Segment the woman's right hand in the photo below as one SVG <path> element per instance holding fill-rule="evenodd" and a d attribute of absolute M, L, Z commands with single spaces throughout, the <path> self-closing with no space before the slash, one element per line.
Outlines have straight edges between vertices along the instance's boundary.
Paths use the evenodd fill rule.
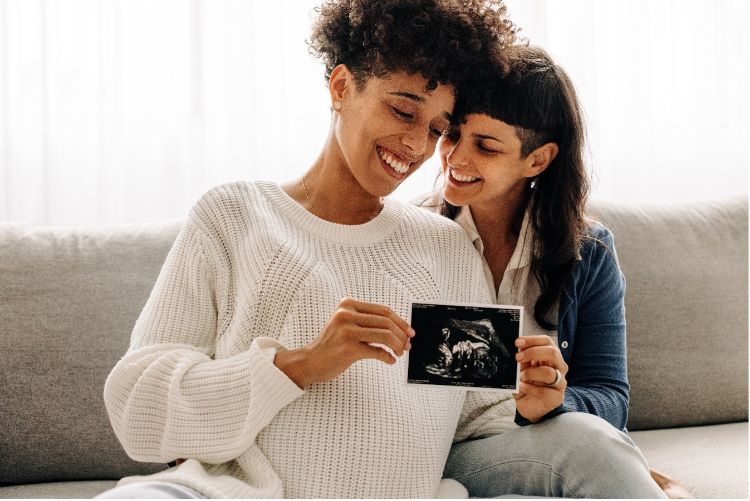
<path fill-rule="evenodd" d="M 319 382 L 336 378 L 358 360 L 367 359 L 375 359 L 393 365 L 397 360 L 387 351 L 378 345 L 387 346 L 398 358 L 411 348 L 410 340 L 415 334 L 414 330 L 388 307 L 345 297 L 338 305 L 323 330 L 314 341 L 302 348 L 277 353 L 273 363 L 301 388 Z"/>

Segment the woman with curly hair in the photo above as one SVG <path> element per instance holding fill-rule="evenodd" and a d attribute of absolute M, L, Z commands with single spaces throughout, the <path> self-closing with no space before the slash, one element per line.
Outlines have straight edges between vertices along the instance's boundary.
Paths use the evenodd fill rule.
<path fill-rule="evenodd" d="M 644 457 L 625 432 L 629 391 L 626 370 L 624 300 L 625 282 L 617 261 L 612 234 L 606 227 L 584 216 L 589 184 L 584 163 L 584 128 L 577 97 L 568 75 L 539 47 L 517 45 L 505 50 L 503 60 L 488 65 L 459 96 L 452 126 L 440 143 L 443 187 L 419 204 L 460 223 L 483 258 L 486 278 L 495 303 L 525 306 L 523 336 L 516 341 L 521 368 L 519 392 L 504 399 L 478 394 L 468 396 L 466 405 L 480 416 L 459 432 L 444 473 L 465 485 L 472 496 L 484 497 L 511 494 L 538 496 L 601 498 L 657 498 L 665 495 L 651 478 Z"/>
<path fill-rule="evenodd" d="M 414 332 L 404 320 L 411 301 L 488 302 L 481 261 L 458 224 L 386 197 L 434 152 L 438 138 L 448 128 L 455 101 L 454 93 L 466 75 L 515 38 L 501 1 L 405 0 L 386 1 L 336 0 L 322 5 L 309 45 L 324 60 L 332 114 L 329 134 L 319 156 L 299 178 L 279 186 L 269 182 L 236 182 L 209 190 L 192 208 L 167 258 L 153 290 L 135 326 L 128 351 L 109 374 L 103 395 L 114 430 L 129 456 L 139 461 L 166 462 L 183 457 L 179 464 L 151 476 L 128 477 L 99 497 L 332 498 L 431 497 L 443 493 L 441 476 L 465 399 L 465 389 L 438 391 L 409 387 L 403 381 L 404 357 Z"/>

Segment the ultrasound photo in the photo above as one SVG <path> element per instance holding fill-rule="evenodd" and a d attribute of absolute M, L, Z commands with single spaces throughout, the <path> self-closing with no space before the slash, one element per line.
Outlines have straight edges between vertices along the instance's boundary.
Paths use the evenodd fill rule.
<path fill-rule="evenodd" d="M 523 307 L 517 306 L 479 305 L 475 306 L 439 304 L 412 303 L 410 324 L 417 333 L 411 341 L 412 346 L 408 356 L 407 382 L 411 384 L 470 387 L 479 390 L 517 390 L 519 377 L 519 367 L 515 359 L 516 348 L 514 342 L 521 334 Z"/>

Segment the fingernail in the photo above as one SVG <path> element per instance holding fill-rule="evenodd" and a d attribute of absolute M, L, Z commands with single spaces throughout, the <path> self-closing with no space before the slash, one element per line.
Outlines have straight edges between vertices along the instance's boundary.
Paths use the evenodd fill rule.
<path fill-rule="evenodd" d="M 523 347 L 525 344 L 525 340 L 520 338 L 518 338 L 515 343 L 516 346 L 519 347 Z"/>
<path fill-rule="evenodd" d="M 410 327 L 408 332 L 411 337 L 415 336 L 416 332 L 413 328 Z"/>
<path fill-rule="evenodd" d="M 517 353 L 516 352 L 516 357 L 515 357 L 517 361 L 519 361 L 523 360 L 524 356 L 525 355 L 521 352 Z"/>

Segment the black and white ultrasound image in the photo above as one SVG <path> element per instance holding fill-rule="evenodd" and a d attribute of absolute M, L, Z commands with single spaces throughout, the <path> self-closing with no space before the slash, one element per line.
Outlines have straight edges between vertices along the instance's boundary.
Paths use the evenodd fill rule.
<path fill-rule="evenodd" d="M 466 306 L 412 303 L 411 325 L 417 333 L 411 341 L 412 347 L 409 353 L 408 382 L 418 384 L 461 386 L 490 389 L 517 390 L 518 365 L 515 359 L 516 348 L 514 342 L 521 333 L 521 307 Z"/>

